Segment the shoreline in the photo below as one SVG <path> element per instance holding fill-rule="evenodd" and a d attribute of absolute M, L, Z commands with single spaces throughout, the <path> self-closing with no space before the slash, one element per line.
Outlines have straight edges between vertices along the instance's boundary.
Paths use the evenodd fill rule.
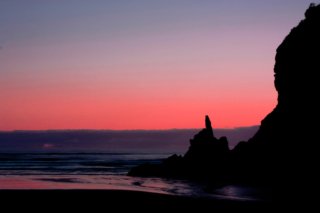
<path fill-rule="evenodd" d="M 31 199 L 32 200 L 41 203 L 41 206 L 45 205 L 54 207 L 61 206 L 80 208 L 107 209 L 128 210 L 146 210 L 150 211 L 157 210 L 197 210 L 202 209 L 206 210 L 233 211 L 267 211 L 271 211 L 272 207 L 272 201 L 244 201 L 225 199 L 220 199 L 209 197 L 201 197 L 181 196 L 155 193 L 138 191 L 120 190 L 107 190 L 103 189 L 99 190 L 66 189 L 47 190 L 0 190 L 0 199 L 5 206 L 13 202 L 18 203 L 24 203 Z"/>

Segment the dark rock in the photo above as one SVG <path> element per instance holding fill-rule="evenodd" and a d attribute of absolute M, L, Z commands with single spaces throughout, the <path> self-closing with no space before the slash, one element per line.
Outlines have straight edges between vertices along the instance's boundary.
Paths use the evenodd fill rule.
<path fill-rule="evenodd" d="M 128 174 L 130 176 L 148 177 L 150 176 L 159 177 L 163 177 L 165 173 L 164 166 L 161 164 L 147 164 L 149 163 L 141 165 L 140 165 L 131 169 Z"/>
<path fill-rule="evenodd" d="M 184 156 L 173 155 L 163 161 L 163 163 L 159 165 L 153 165 L 147 164 L 139 166 L 133 169 L 129 173 L 129 175 L 134 176 L 160 176 L 165 177 L 198 178 L 211 177 L 209 178 L 216 176 L 221 173 L 227 168 L 226 164 L 229 160 L 229 151 L 227 138 L 223 137 L 218 140 L 214 135 L 210 120 L 207 115 L 205 118 L 205 124 L 206 128 L 203 129 L 190 140 L 190 146 L 187 152 Z"/>
<path fill-rule="evenodd" d="M 239 175 L 240 171 L 248 176 L 263 179 L 266 181 L 271 181 L 275 180 L 274 174 L 285 182 L 287 178 L 291 179 L 299 173 L 306 175 L 314 169 L 309 169 L 317 160 L 312 158 L 317 155 L 312 147 L 312 142 L 317 141 L 319 136 L 317 134 L 319 113 L 318 106 L 319 93 L 318 74 L 320 70 L 319 54 L 320 46 L 320 5 L 317 6 L 313 4 L 307 10 L 305 14 L 305 19 L 301 21 L 297 27 L 293 28 L 289 34 L 277 49 L 276 62 L 274 67 L 275 77 L 275 86 L 278 93 L 278 103 L 275 109 L 262 120 L 260 128 L 256 134 L 246 143 L 239 143 L 232 152 L 234 159 L 233 168 Z M 275 173 L 276 170 L 280 172 Z"/>
<path fill-rule="evenodd" d="M 195 135 L 193 139 L 190 140 L 190 145 L 189 149 L 183 158 L 190 167 L 194 167 L 190 170 L 197 171 L 203 173 L 202 170 L 208 170 L 208 168 L 213 169 L 217 169 L 221 164 L 219 163 L 225 161 L 228 157 L 229 152 L 228 143 L 226 137 L 222 137 L 221 139 L 217 139 L 214 135 L 210 120 L 207 115 L 205 119 L 206 128 L 201 130 L 199 133 Z"/>

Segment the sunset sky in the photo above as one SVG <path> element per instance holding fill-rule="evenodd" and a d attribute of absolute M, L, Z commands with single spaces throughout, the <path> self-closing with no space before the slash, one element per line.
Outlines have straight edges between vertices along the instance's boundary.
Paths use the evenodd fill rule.
<path fill-rule="evenodd" d="M 214 127 L 227 128 L 257 125 L 275 107 L 277 95 L 273 83 L 273 68 L 276 48 L 293 27 L 304 17 L 304 12 L 310 4 L 310 0 L 174 0 L 67 0 L 63 1 L 23 0 L 0 0 L 0 130 L 67 129 L 150 129 L 199 128 L 203 126 L 204 115 L 209 114 Z"/>

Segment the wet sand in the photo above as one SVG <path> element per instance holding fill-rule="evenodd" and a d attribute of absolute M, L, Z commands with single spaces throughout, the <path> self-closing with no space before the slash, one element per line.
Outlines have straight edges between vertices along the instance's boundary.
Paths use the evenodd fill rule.
<path fill-rule="evenodd" d="M 270 201 L 241 201 L 237 200 L 182 196 L 168 195 L 154 193 L 133 191 L 117 190 L 0 190 L 1 207 L 9 207 L 12 211 L 14 208 L 26 210 L 44 210 L 44 211 L 57 209 L 58 210 L 77 209 L 83 210 L 88 209 L 93 212 L 108 212 L 108 210 L 113 210 L 131 212 L 155 212 L 172 210 L 179 211 L 201 211 L 229 212 L 231 211 L 238 212 L 242 211 L 251 212 L 271 212 L 272 202 Z"/>

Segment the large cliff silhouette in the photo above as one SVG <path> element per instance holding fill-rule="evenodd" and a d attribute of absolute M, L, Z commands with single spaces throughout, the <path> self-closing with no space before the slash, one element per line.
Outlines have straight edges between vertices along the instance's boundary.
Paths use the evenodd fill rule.
<path fill-rule="evenodd" d="M 215 139 L 209 118 L 206 116 L 206 128 L 199 132 L 190 142 L 190 147 L 187 153 L 183 156 L 174 155 L 165 160 L 161 165 L 142 165 L 130 171 L 128 175 L 147 176 L 159 176 L 221 179 L 235 181 L 255 181 L 267 183 L 271 183 L 276 175 L 279 179 L 289 177 L 295 171 L 302 172 L 305 168 L 314 164 L 312 160 L 312 143 L 316 141 L 318 114 L 317 104 L 319 87 L 316 73 L 320 71 L 319 51 L 320 47 L 320 5 L 311 4 L 305 13 L 305 19 L 300 22 L 297 27 L 293 28 L 277 49 L 274 68 L 275 78 L 275 87 L 278 93 L 278 103 L 274 110 L 264 118 L 258 131 L 249 141 L 239 143 L 233 150 L 229 150 L 226 138 Z M 279 173 L 275 174 L 276 169 Z"/>
<path fill-rule="evenodd" d="M 232 152 L 233 158 L 233 170 L 241 171 L 248 176 L 253 174 L 259 177 L 267 177 L 273 179 L 277 175 L 277 179 L 285 178 L 303 174 L 308 176 L 307 172 L 311 166 L 315 163 L 312 159 L 312 144 L 318 140 L 316 127 L 318 127 L 317 120 L 318 110 L 319 87 L 317 74 L 320 70 L 319 54 L 320 46 L 320 5 L 311 4 L 305 13 L 305 19 L 300 22 L 296 28 L 295 26 L 277 49 L 274 68 L 275 78 L 275 87 L 278 93 L 278 103 L 274 110 L 263 119 L 259 131 L 247 142 L 242 142 L 238 144 Z M 275 175 L 275 171 L 280 172 Z"/>

